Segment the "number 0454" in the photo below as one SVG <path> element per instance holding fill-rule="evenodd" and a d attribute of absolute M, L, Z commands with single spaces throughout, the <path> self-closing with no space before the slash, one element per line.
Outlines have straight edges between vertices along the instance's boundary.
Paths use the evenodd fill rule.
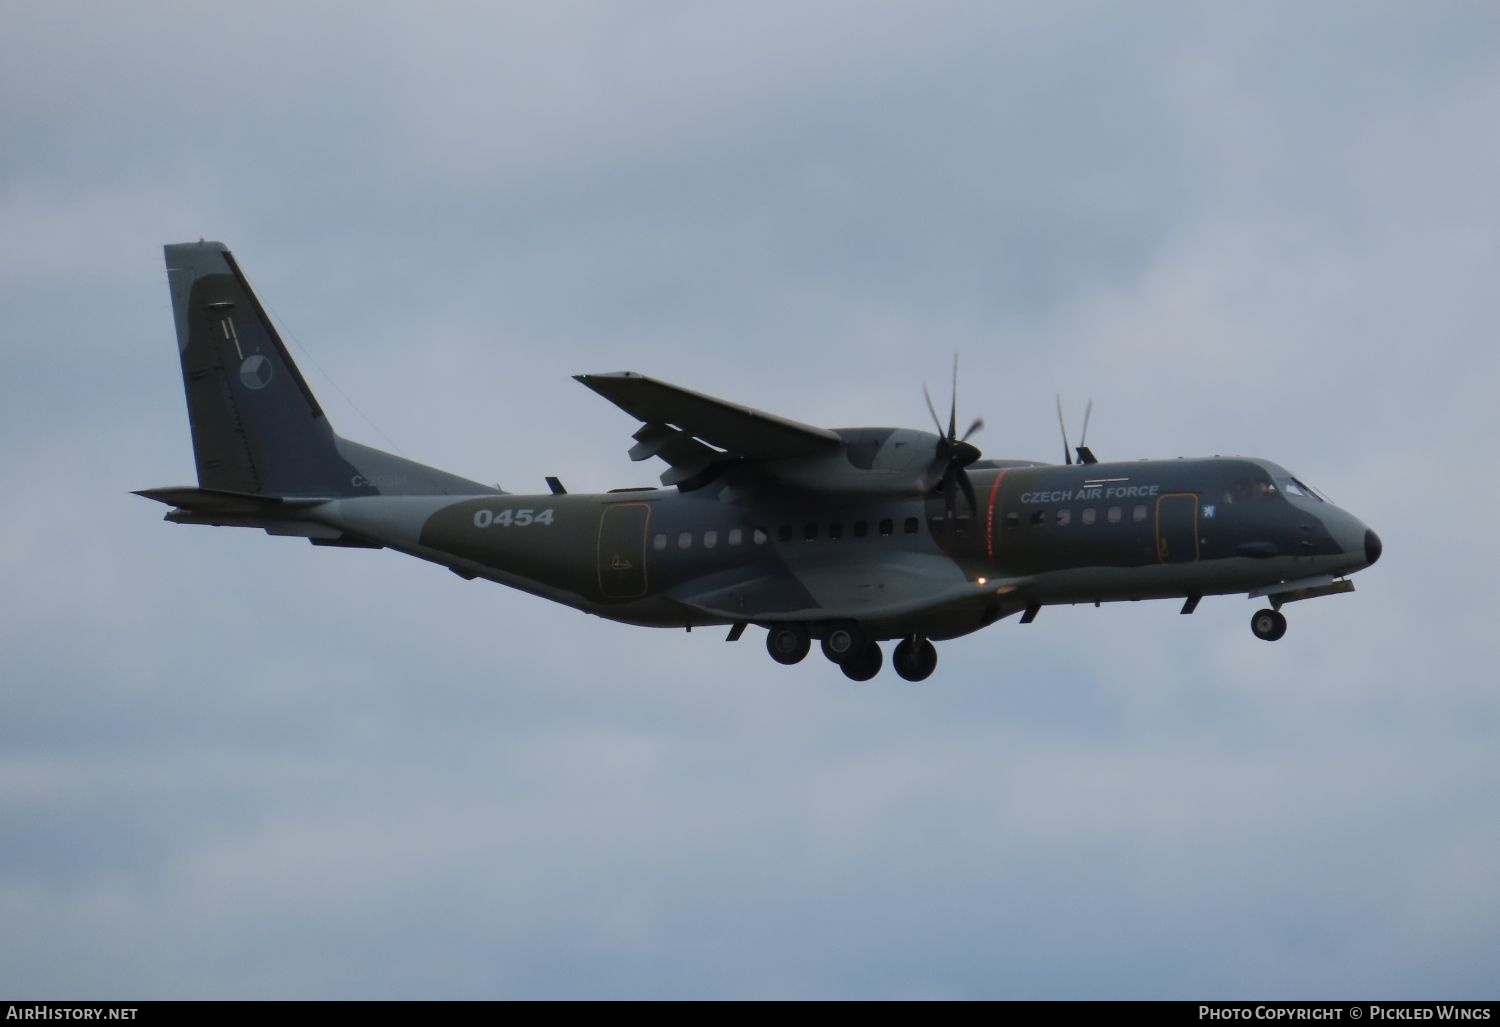
<path fill-rule="evenodd" d="M 514 510 L 508 509 L 497 511 L 482 509 L 476 511 L 473 520 L 475 527 L 482 529 L 493 526 L 508 527 L 524 527 L 534 525 L 544 525 L 549 526 L 553 523 L 554 511 L 551 507 L 537 511 L 528 508 Z"/>

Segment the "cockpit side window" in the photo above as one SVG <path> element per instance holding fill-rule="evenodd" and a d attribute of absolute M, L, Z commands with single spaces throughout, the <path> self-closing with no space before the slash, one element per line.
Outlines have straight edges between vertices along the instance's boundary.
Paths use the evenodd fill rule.
<path fill-rule="evenodd" d="M 1277 494 L 1277 487 L 1265 473 L 1244 474 L 1236 478 L 1225 491 L 1223 499 L 1224 504 L 1244 503 L 1262 499 L 1271 499 Z"/>

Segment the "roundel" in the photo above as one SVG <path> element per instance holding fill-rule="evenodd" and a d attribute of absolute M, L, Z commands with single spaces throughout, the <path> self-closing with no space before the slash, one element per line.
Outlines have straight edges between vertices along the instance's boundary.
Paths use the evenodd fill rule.
<path fill-rule="evenodd" d="M 253 354 L 244 360 L 239 370 L 239 376 L 242 383 L 247 389 L 258 390 L 269 384 L 272 378 L 273 367 L 270 361 L 262 354 Z"/>

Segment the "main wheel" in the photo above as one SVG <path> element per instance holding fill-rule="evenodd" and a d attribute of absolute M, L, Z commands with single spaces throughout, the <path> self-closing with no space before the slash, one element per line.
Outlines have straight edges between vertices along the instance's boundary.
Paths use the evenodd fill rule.
<path fill-rule="evenodd" d="M 893 653 L 893 665 L 899 676 L 908 681 L 916 682 L 924 680 L 932 674 L 937 664 L 937 650 L 930 640 L 916 636 L 909 636 L 899 643 Z"/>
<path fill-rule="evenodd" d="M 1252 631 L 1257 638 L 1268 641 L 1275 641 L 1283 637 L 1287 629 L 1287 618 L 1277 610 L 1264 609 L 1259 611 L 1252 617 L 1251 624 Z"/>
<path fill-rule="evenodd" d="M 828 630 L 821 643 L 822 653 L 832 662 L 842 664 L 861 649 L 864 639 L 858 628 L 851 626 L 837 626 Z"/>
<path fill-rule="evenodd" d="M 877 675 L 883 664 L 882 651 L 877 643 L 871 641 L 860 651 L 847 659 L 840 665 L 845 675 L 852 680 L 861 682 L 869 680 Z"/>
<path fill-rule="evenodd" d="M 810 651 L 810 639 L 806 628 L 800 624 L 773 625 L 768 632 L 766 643 L 768 652 L 775 661 L 784 665 L 792 665 L 801 661 Z"/>

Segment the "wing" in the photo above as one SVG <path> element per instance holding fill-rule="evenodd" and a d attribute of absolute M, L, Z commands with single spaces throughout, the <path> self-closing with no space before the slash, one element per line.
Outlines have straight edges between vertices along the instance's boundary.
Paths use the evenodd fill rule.
<path fill-rule="evenodd" d="M 634 436 L 638 443 L 630 451 L 631 460 L 641 461 L 657 455 L 671 466 L 661 477 L 664 485 L 683 484 L 718 463 L 733 459 L 778 460 L 824 455 L 843 443 L 836 433 L 699 393 L 632 372 L 575 375 L 575 379 L 644 423 Z"/>

